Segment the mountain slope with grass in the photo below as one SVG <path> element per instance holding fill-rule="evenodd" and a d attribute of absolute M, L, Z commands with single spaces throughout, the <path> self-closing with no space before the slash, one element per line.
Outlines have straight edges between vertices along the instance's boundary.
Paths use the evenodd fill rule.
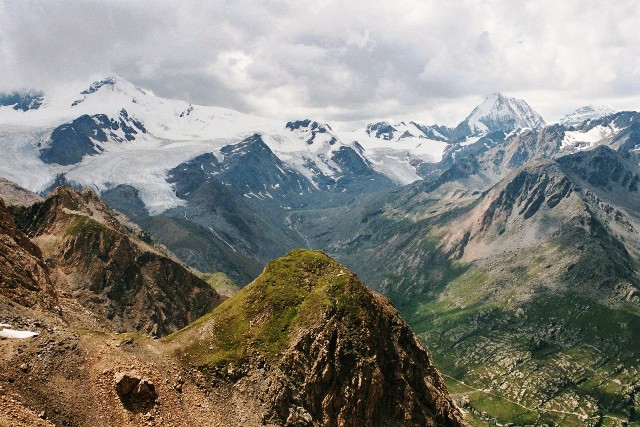
<path fill-rule="evenodd" d="M 447 426 L 463 425 L 462 418 L 447 395 L 444 382 L 410 329 L 385 298 L 367 289 L 357 277 L 326 255 L 317 251 L 296 250 L 270 263 L 259 277 L 205 317 L 167 339 L 177 358 L 223 381 L 237 381 L 266 404 L 268 421 L 279 425 L 372 426 L 420 425 Z"/>
<path fill-rule="evenodd" d="M 0 339 L 0 351 L 5 355 L 0 362 L 0 425 L 22 426 L 45 425 L 110 426 L 168 425 L 267 426 L 417 426 L 465 426 L 462 415 L 449 396 L 443 380 L 423 347 L 386 298 L 366 288 L 355 275 L 320 251 L 297 250 L 270 263 L 254 282 L 247 286 L 206 315 L 180 331 L 157 341 L 137 332 L 118 333 L 108 321 L 98 331 L 72 317 L 63 318 L 68 303 L 62 306 L 62 314 L 24 307 L 0 312 L 1 325 L 28 328 L 37 335 L 24 339 Z"/>

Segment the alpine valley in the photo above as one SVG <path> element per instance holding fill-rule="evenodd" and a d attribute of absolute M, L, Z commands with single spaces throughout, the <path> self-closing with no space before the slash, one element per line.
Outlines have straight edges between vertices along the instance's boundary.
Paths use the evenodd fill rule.
<path fill-rule="evenodd" d="M 2 340 L 2 393 L 0 425 L 116 425 L 459 426 L 513 425 L 601 426 L 640 425 L 640 113 L 585 105 L 550 125 L 523 100 L 493 93 L 454 128 L 408 121 L 372 123 L 356 131 L 342 131 L 306 117 L 280 121 L 155 96 L 115 75 L 89 84 L 47 92 L 34 90 L 0 95 L 0 222 L 3 244 L 0 262 L 0 323 L 40 333 L 36 338 Z"/>

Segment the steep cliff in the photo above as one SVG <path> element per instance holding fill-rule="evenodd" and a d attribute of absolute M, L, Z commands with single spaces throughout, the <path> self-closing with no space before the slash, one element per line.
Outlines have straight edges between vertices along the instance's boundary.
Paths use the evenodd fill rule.
<path fill-rule="evenodd" d="M 16 228 L 15 223 L 8 211 L 4 201 L 0 198 L 0 298 L 4 298 L 24 306 L 31 307 L 35 305 L 39 305 L 44 308 L 51 308 L 55 302 L 55 298 L 48 268 L 45 264 L 40 249 L 22 232 Z"/>

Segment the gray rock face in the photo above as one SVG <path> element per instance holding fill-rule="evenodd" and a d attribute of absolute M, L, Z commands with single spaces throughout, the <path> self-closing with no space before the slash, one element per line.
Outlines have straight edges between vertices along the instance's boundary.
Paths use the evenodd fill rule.
<path fill-rule="evenodd" d="M 116 119 L 110 118 L 103 114 L 99 114 L 91 116 L 83 115 L 69 123 L 57 127 L 52 133 L 50 138 L 45 147 L 41 149 L 40 156 L 43 162 L 64 165 L 79 163 L 85 155 L 95 155 L 103 151 L 102 144 L 108 141 L 121 143 L 127 141 L 132 141 L 138 133 L 147 133 L 144 125 L 139 121 L 129 116 L 126 110 L 122 109 Z"/>

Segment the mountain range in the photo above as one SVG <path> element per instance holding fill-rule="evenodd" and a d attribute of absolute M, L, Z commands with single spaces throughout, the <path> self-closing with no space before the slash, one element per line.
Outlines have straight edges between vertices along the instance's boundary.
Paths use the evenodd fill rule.
<path fill-rule="evenodd" d="M 387 296 L 426 345 L 471 426 L 495 423 L 522 425 L 610 425 L 638 423 L 640 279 L 637 272 L 640 255 L 639 179 L 640 112 L 615 112 L 608 107 L 584 107 L 549 126 L 525 101 L 498 94 L 491 95 L 454 128 L 411 121 L 378 121 L 349 133 L 308 118 L 282 122 L 158 97 L 116 76 L 52 94 L 36 91 L 2 96 L 0 104 L 0 175 L 36 193 L 58 200 L 71 190 L 52 190 L 63 185 L 94 190 L 106 204 L 128 217 L 128 226 L 143 244 L 161 248 L 168 260 L 205 272 L 222 271 L 241 285 L 258 277 L 264 264 L 299 247 L 320 249 L 336 258 L 375 290 Z M 140 322 L 122 306 L 115 306 L 107 299 L 119 285 L 106 281 L 99 287 L 101 299 L 78 288 L 62 261 L 56 271 L 78 303 L 95 311 L 99 323 L 152 335 L 165 335 L 198 316 L 187 301 L 181 303 L 175 323 Z M 76 260 L 67 243 L 44 236 L 59 235 L 63 228 L 53 226 L 40 200 L 26 208 L 9 208 L 17 224 L 45 256 Z M 238 295 L 238 305 L 258 307 L 265 291 L 248 291 L 264 285 L 264 274 Z M 217 336 L 212 325 L 229 323 L 221 312 L 181 336 Z M 229 348 L 246 348 L 244 338 L 224 336 Z M 136 310 L 167 312 L 150 302 Z M 96 207 L 100 201 L 80 191 L 86 202 Z M 2 195 L 17 198 L 27 192 L 15 189 Z M 302 405 L 313 419 L 322 411 Z M 176 337 L 177 348 L 192 345 L 183 340 Z M 106 264 L 95 264 L 95 270 L 110 271 Z M 136 289 L 145 289 L 144 271 Z M 280 355 L 287 346 L 274 343 Z M 81 272 L 97 278 L 93 268 Z"/>

